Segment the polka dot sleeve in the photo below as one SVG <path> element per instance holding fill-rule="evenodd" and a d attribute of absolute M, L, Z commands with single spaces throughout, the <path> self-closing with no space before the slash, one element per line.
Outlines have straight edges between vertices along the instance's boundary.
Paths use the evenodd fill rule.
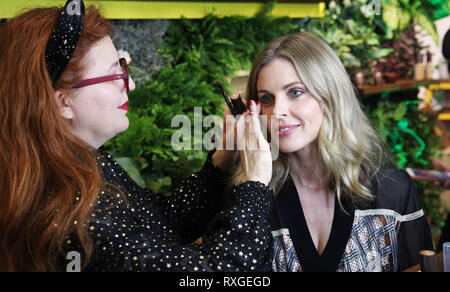
<path fill-rule="evenodd" d="M 220 204 L 222 197 L 227 195 L 227 187 L 228 175 L 212 165 L 212 156 L 213 152 L 210 152 L 204 166 L 200 172 L 193 174 L 189 177 L 183 180 L 181 184 L 176 188 L 170 197 L 159 196 L 158 200 L 153 200 L 153 204 L 157 205 L 166 216 L 176 230 L 178 234 L 184 242 L 192 242 L 205 233 L 208 224 L 214 215 L 218 213 L 221 207 Z M 154 198 L 159 195 L 154 194 L 148 194 Z"/>

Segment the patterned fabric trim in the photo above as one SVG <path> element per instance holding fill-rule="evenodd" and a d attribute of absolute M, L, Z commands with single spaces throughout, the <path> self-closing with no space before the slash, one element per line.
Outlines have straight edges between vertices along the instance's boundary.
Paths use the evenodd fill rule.
<path fill-rule="evenodd" d="M 386 215 L 363 215 L 355 213 L 355 217 L 351 234 L 344 253 L 341 260 L 338 270 L 340 272 L 394 272 L 398 270 L 398 243 L 397 234 L 400 222 L 394 216 Z"/>
<path fill-rule="evenodd" d="M 301 272 L 302 268 L 298 258 L 291 238 L 288 229 L 279 229 L 283 232 L 287 232 L 287 234 L 280 233 L 274 237 L 274 257 L 272 263 L 272 270 L 276 272 Z"/>
<path fill-rule="evenodd" d="M 398 213 L 392 210 L 388 209 L 370 209 L 368 210 L 356 210 L 355 212 L 355 216 L 390 216 L 394 217 L 397 221 L 402 222 L 412 221 L 421 217 L 425 215 L 423 209 L 413 213 L 405 215 L 401 215 Z"/>

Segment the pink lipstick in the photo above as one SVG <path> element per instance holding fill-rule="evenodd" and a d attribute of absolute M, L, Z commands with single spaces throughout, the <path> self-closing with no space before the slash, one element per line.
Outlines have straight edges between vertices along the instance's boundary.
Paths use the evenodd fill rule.
<path fill-rule="evenodd" d="M 279 126 L 279 136 L 287 136 L 293 133 L 301 125 L 283 125 Z"/>

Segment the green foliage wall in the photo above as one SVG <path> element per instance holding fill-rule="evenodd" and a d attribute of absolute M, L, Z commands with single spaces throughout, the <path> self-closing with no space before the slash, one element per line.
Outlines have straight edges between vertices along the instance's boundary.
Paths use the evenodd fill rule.
<path fill-rule="evenodd" d="M 433 21 L 448 16 L 450 13 L 450 5 L 448 0 L 382 0 L 383 8 L 383 19 L 388 26 L 395 32 L 400 33 L 405 28 L 411 24 L 413 20 L 415 21 L 432 36 L 436 43 L 438 43 L 438 36 Z"/>
<path fill-rule="evenodd" d="M 377 59 L 387 56 L 392 50 L 391 48 L 381 48 L 380 41 L 384 38 L 392 37 L 391 29 L 386 25 L 381 16 L 368 10 L 368 5 L 371 1 L 363 0 L 345 0 L 340 3 L 331 2 L 324 18 L 314 19 L 302 29 L 311 32 L 319 36 L 334 49 L 346 68 L 350 76 L 354 76 L 355 71 L 363 71 L 366 80 L 371 80 L 373 73 L 373 68 Z"/>

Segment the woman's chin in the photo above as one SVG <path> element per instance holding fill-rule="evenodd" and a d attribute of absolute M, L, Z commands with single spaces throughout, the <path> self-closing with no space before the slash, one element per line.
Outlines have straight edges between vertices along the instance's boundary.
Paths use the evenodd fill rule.
<path fill-rule="evenodd" d="M 118 132 L 120 133 L 125 132 L 129 127 L 129 121 L 127 124 L 123 126 L 123 128 Z"/>
<path fill-rule="evenodd" d="M 279 142 L 282 142 L 278 144 L 280 153 L 282 153 L 287 154 L 296 152 L 300 150 L 305 147 L 305 144 L 301 143 L 284 143 L 281 141 Z"/>
<path fill-rule="evenodd" d="M 125 116 L 121 121 L 119 125 L 118 123 L 116 130 L 116 134 L 118 134 L 126 131 L 129 127 L 129 121 L 127 117 Z"/>

